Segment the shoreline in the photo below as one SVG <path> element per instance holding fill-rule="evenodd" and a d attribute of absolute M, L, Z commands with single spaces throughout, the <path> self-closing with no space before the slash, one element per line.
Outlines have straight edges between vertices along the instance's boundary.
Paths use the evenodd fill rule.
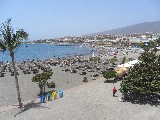
<path fill-rule="evenodd" d="M 16 63 L 20 63 L 24 61 L 33 60 L 39 60 L 44 61 L 46 59 L 52 59 L 67 57 L 69 56 L 74 57 L 76 55 L 81 55 L 79 54 L 86 55 L 90 54 L 90 51 L 93 51 L 91 50 L 96 48 L 89 47 L 81 49 L 80 45 L 65 46 L 56 46 L 56 44 L 26 44 L 22 44 L 16 49 L 15 50 L 15 61 Z M 0 55 L 2 55 L 0 59 L 0 62 L 6 63 L 8 62 L 6 61 L 11 62 L 11 57 L 10 59 L 9 51 L 3 52 L 5 53 L 0 52 Z M 29 47 L 24 47 L 25 45 Z M 58 53 L 59 52 L 61 53 Z"/>

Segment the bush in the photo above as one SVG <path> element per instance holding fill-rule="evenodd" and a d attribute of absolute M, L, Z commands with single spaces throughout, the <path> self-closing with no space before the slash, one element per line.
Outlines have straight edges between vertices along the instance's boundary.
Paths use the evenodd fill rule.
<path fill-rule="evenodd" d="M 55 84 L 53 81 L 49 83 L 47 82 L 46 86 L 47 84 L 48 88 L 55 88 Z"/>
<path fill-rule="evenodd" d="M 109 70 L 111 69 L 107 70 L 103 73 L 103 77 L 107 79 L 113 78 L 116 77 L 116 71 L 114 70 Z"/>
<path fill-rule="evenodd" d="M 145 51 L 137 58 L 142 62 L 140 62 L 136 64 L 131 68 L 129 70 L 128 75 L 123 79 L 125 79 L 121 84 L 121 92 L 129 97 L 133 99 L 142 99 L 152 98 L 160 94 L 160 59 L 160 55 L 156 55 L 156 51 L 150 51 L 150 48 L 152 48 L 154 44 L 149 42 L 147 46 L 143 45 L 146 43 L 141 43 L 142 49 L 143 47 Z"/>

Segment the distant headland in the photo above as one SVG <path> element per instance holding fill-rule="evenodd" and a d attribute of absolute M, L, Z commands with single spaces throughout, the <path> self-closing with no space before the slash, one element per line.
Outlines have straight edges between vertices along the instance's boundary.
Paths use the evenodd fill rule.
<path fill-rule="evenodd" d="M 100 32 L 89 34 L 84 35 L 80 36 L 67 36 L 60 38 L 48 39 L 44 39 L 29 41 L 28 41 L 24 43 L 41 44 L 61 44 L 81 44 L 89 40 L 96 41 L 103 41 L 112 42 L 112 43 L 116 41 L 123 41 L 127 40 L 130 41 L 134 41 L 134 42 L 138 41 L 138 42 L 145 38 L 145 40 L 150 39 L 148 40 L 155 39 L 155 35 L 156 37 L 160 32 L 160 21 L 155 21 L 157 22 L 146 22 L 133 25 L 120 28 L 109 30 L 102 32 Z"/>

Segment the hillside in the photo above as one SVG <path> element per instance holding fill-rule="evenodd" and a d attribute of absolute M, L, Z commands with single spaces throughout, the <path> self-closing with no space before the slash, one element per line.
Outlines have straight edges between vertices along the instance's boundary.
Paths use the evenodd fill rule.
<path fill-rule="evenodd" d="M 139 33 L 144 33 L 149 32 L 156 33 L 160 33 L 160 21 L 155 21 L 157 22 L 146 22 L 133 25 L 120 28 L 109 30 L 102 32 L 93 33 L 92 35 L 103 34 L 112 34 L 121 35 L 125 35 Z"/>

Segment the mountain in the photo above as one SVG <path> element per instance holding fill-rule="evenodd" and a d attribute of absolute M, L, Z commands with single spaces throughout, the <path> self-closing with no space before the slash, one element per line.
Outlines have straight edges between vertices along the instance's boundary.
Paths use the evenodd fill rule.
<path fill-rule="evenodd" d="M 160 33 L 160 21 L 155 21 L 157 22 L 146 22 L 133 25 L 120 28 L 109 30 L 102 32 L 94 33 L 90 35 L 100 35 L 109 34 L 124 35 L 139 33 L 144 33 L 149 32 L 156 33 Z"/>

